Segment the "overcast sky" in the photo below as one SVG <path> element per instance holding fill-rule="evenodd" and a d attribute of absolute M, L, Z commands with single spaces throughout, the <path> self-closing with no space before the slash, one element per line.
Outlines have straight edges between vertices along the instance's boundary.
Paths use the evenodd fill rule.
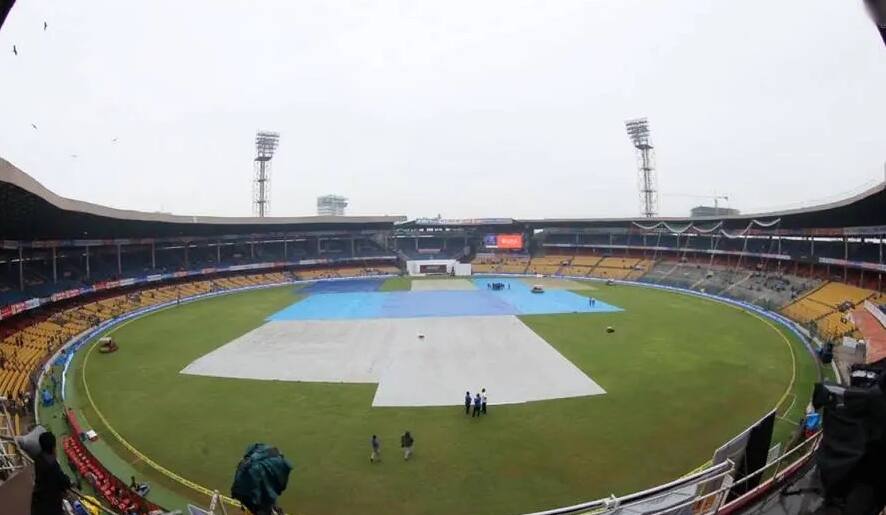
<path fill-rule="evenodd" d="M 243 216 L 249 214 L 255 130 L 268 129 L 282 133 L 273 169 L 271 214 L 281 216 L 314 214 L 316 196 L 334 192 L 351 198 L 349 213 L 458 217 L 556 217 L 631 216 L 639 213 L 635 154 L 624 132 L 624 119 L 648 116 L 657 153 L 662 215 L 681 215 L 705 199 L 680 195 L 729 194 L 730 206 L 748 210 L 825 199 L 883 179 L 886 147 L 886 50 L 859 1 L 821 0 L 347 1 L 228 1 L 224 0 L 76 1 L 21 0 L 16 4 L 0 33 L 0 154 L 60 195 L 122 208 L 190 214 Z"/>

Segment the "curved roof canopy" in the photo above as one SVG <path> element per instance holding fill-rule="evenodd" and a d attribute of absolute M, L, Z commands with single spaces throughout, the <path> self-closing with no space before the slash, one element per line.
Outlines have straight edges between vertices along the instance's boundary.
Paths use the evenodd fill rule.
<path fill-rule="evenodd" d="M 379 229 L 392 228 L 394 223 L 405 220 L 405 216 L 318 216 L 296 217 L 235 217 L 185 216 L 118 209 L 70 199 L 57 195 L 4 159 L 0 158 L 0 239 L 13 240 L 95 239 L 191 236 L 209 236 L 235 234 L 251 234 L 275 232 L 324 231 L 352 229 Z"/>
<path fill-rule="evenodd" d="M 777 227 L 783 230 L 807 231 L 817 229 L 827 229 L 863 227 L 886 227 L 886 181 L 853 196 L 833 202 L 806 207 L 767 212 L 720 216 L 696 217 L 625 218 L 574 219 L 546 219 L 520 220 L 520 222 L 532 227 L 540 228 L 549 227 L 585 227 L 650 226 L 662 221 L 672 225 L 682 225 L 693 223 L 700 225 L 710 225 L 722 221 L 724 229 L 744 229 L 755 220 L 768 223 L 778 220 Z"/>
<path fill-rule="evenodd" d="M 117 209 L 62 197 L 54 193 L 4 159 L 0 158 L 0 240 L 43 240 L 190 237 L 208 237 L 238 234 L 260 234 L 290 232 L 393 229 L 396 225 L 401 228 L 441 227 L 496 231 L 548 228 L 629 228 L 648 227 L 660 221 L 675 225 L 692 223 L 712 225 L 721 221 L 723 229 L 736 230 L 746 228 L 755 220 L 769 224 L 777 220 L 779 229 L 807 234 L 813 230 L 864 227 L 886 227 L 886 183 L 881 183 L 858 194 L 838 201 L 802 208 L 753 214 L 698 218 L 680 217 L 667 218 L 515 219 L 511 218 L 455 220 L 419 219 L 406 222 L 405 216 L 383 216 L 227 217 L 186 216 Z"/>

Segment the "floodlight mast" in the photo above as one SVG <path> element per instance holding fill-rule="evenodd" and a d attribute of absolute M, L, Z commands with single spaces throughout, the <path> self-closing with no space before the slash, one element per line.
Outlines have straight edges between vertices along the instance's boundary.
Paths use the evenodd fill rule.
<path fill-rule="evenodd" d="M 647 118 L 639 118 L 626 121 L 625 125 L 627 133 L 638 153 L 638 179 L 641 209 L 641 214 L 647 218 L 652 218 L 658 215 L 658 196 L 654 163 L 654 148 L 650 141 L 650 133 Z"/>
<path fill-rule="evenodd" d="M 254 162 L 253 197 L 253 214 L 259 217 L 264 217 L 269 213 L 270 201 L 270 183 L 271 161 L 273 157 L 279 141 L 280 133 L 265 131 L 258 131 L 255 138 L 256 154 Z"/>

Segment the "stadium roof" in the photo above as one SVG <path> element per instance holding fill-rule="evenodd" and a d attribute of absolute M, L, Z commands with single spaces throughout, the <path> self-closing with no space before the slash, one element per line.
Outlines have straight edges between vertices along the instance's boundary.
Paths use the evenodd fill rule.
<path fill-rule="evenodd" d="M 517 221 L 535 228 L 572 226 L 591 227 L 601 227 L 622 226 L 638 224 L 647 226 L 660 222 L 676 225 L 692 223 L 707 224 L 723 221 L 724 228 L 733 229 L 743 229 L 752 221 L 770 222 L 778 220 L 779 229 L 790 229 L 805 230 L 855 227 L 886 227 L 886 182 L 882 182 L 855 195 L 832 202 L 805 207 L 768 212 L 732 215 L 696 217 L 627 218 L 565 219 L 526 219 Z"/>
<path fill-rule="evenodd" d="M 0 29 L 2 27 L 8 14 L 11 10 L 14 4 L 15 4 L 15 0 L 7 0 L 5 1 L 0 1 Z"/>
<path fill-rule="evenodd" d="M 57 195 L 4 159 L 0 158 L 0 240 L 31 240 L 137 238 L 187 236 L 206 236 L 276 232 L 293 232 L 391 228 L 395 222 L 405 221 L 405 216 L 318 216 L 296 217 L 235 217 L 185 216 L 118 209 L 66 198 Z"/>
<path fill-rule="evenodd" d="M 736 230 L 744 229 L 755 220 L 766 225 L 772 224 L 783 231 L 795 231 L 799 234 L 808 234 L 820 230 L 851 228 L 874 228 L 873 233 L 879 234 L 886 233 L 886 181 L 852 196 L 832 202 L 799 208 L 759 213 L 700 217 L 618 218 L 554 218 L 532 219 L 493 218 L 483 219 L 418 219 L 398 224 L 400 228 L 408 229 L 426 227 L 457 228 L 496 231 L 521 229 L 558 228 L 618 228 L 649 227 L 663 222 L 671 226 L 684 226 L 691 223 L 707 226 L 722 222 L 723 229 Z"/>
<path fill-rule="evenodd" d="M 545 228 L 620 228 L 648 227 L 662 221 L 672 226 L 692 223 L 708 225 L 722 221 L 723 229 L 736 230 L 744 229 L 755 220 L 769 225 L 775 222 L 780 230 L 808 234 L 820 230 L 847 228 L 873 228 L 876 234 L 886 233 L 886 183 L 881 183 L 855 195 L 836 201 L 807 207 L 762 213 L 693 218 L 685 217 L 656 218 L 520 219 L 507 218 L 446 220 L 442 219 L 418 219 L 409 221 L 403 216 L 381 216 L 229 217 L 187 216 L 117 209 L 58 196 L 7 161 L 0 157 L 0 240 L 43 240 L 190 237 L 209 237 L 237 234 L 355 230 L 372 230 L 400 228 L 441 227 L 499 231 Z"/>

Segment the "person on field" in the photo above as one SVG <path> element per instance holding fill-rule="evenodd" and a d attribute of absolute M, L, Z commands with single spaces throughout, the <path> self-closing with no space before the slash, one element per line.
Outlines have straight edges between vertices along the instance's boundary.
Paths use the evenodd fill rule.
<path fill-rule="evenodd" d="M 413 452 L 414 440 L 409 431 L 406 431 L 401 437 L 401 447 L 404 451 L 404 460 L 408 460 Z"/>
<path fill-rule="evenodd" d="M 371 442 L 371 449 L 370 461 L 373 462 L 380 461 L 380 441 L 376 435 L 372 435 Z"/>
<path fill-rule="evenodd" d="M 487 412 L 487 394 L 485 389 L 484 387 L 481 391 L 481 411 L 484 416 Z"/>
<path fill-rule="evenodd" d="M 131 476 L 131 481 L 129 486 L 130 490 L 143 497 L 147 495 L 150 490 L 150 486 L 146 483 L 140 483 L 136 481 L 135 476 Z"/>
<path fill-rule="evenodd" d="M 62 471 L 56 457 L 56 438 L 52 432 L 48 431 L 39 435 L 40 454 L 34 459 L 34 468 L 35 476 L 31 507 L 31 515 L 64 515 L 62 504 L 65 493 L 71 486 L 70 480 Z"/>
<path fill-rule="evenodd" d="M 470 409 L 472 402 L 472 398 L 469 391 L 466 391 L 464 402 L 465 404 L 465 414 L 468 415 L 470 414 Z"/>
<path fill-rule="evenodd" d="M 479 417 L 481 413 L 481 407 L 482 401 L 480 393 L 477 393 L 473 400 L 473 405 L 474 409 L 473 410 L 472 417 Z"/>

